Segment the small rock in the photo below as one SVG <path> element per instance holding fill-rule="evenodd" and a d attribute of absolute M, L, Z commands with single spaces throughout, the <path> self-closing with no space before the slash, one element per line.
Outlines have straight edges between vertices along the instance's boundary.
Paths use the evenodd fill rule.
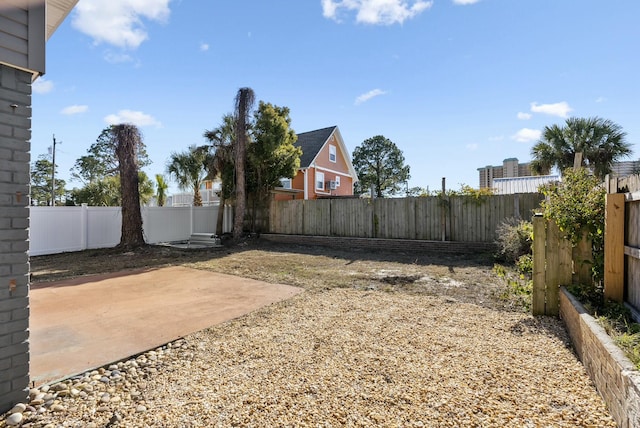
<path fill-rule="evenodd" d="M 136 408 L 136 412 L 138 413 L 142 413 L 147 411 L 147 410 L 146 406 L 142 405 L 138 405 Z"/>
<path fill-rule="evenodd" d="M 21 403 L 17 403 L 11 410 L 10 413 L 12 414 L 19 413 L 23 413 L 26 409 L 27 408 L 26 404 Z"/>
<path fill-rule="evenodd" d="M 61 391 L 68 390 L 68 385 L 64 383 L 56 383 L 58 384 L 54 384 L 52 388 L 54 392 L 55 391 Z"/>
<path fill-rule="evenodd" d="M 59 404 L 53 404 L 50 408 L 51 411 L 56 412 L 61 412 L 65 410 L 65 408 L 63 405 Z"/>
<path fill-rule="evenodd" d="M 19 425 L 22 421 L 23 417 L 22 413 L 14 413 L 12 414 L 6 418 L 5 423 L 6 421 L 7 426 L 15 426 Z"/>

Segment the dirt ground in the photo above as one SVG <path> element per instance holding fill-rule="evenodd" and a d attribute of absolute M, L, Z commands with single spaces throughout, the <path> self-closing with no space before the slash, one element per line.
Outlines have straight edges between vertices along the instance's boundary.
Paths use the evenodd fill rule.
<path fill-rule="evenodd" d="M 296 286 L 311 290 L 345 288 L 446 296 L 460 301 L 471 302 L 496 309 L 523 310 L 508 295 L 506 285 L 492 273 L 493 259 L 490 255 L 446 255 L 396 251 L 391 252 L 356 249 L 344 249 L 278 244 L 253 239 L 244 242 L 238 246 L 206 249 L 183 249 L 161 246 L 149 246 L 133 251 L 124 251 L 117 249 L 103 249 L 34 257 L 31 258 L 32 283 L 36 284 L 81 276 L 149 267 L 174 266 L 184 266 L 208 270 L 270 282 Z"/>

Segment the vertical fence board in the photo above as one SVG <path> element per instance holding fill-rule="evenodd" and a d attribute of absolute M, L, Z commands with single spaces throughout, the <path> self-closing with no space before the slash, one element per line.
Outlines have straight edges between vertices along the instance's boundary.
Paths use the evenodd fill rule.
<path fill-rule="evenodd" d="M 533 220 L 533 231 L 534 235 L 533 248 L 533 282 L 532 305 L 532 311 L 533 315 L 543 315 L 545 311 L 545 265 L 546 257 L 545 253 L 546 239 L 546 221 L 541 217 L 536 216 Z"/>
<path fill-rule="evenodd" d="M 626 296 L 626 301 L 638 311 L 640 308 L 640 260 L 630 256 L 625 256 L 627 277 L 625 280 Z M 628 246 L 636 248 L 640 248 L 640 201 L 630 201 L 625 204 L 626 219 L 625 224 L 625 241 Z M 640 176 L 634 176 L 639 182 Z M 640 187 L 640 183 L 635 184 Z M 629 190 L 633 189 L 630 185 Z"/>
<path fill-rule="evenodd" d="M 614 300 L 621 303 L 624 298 L 624 230 L 625 194 L 606 194 L 605 216 L 604 271 L 604 296 L 608 299 Z"/>
<path fill-rule="evenodd" d="M 560 257 L 559 250 L 560 235 L 558 226 L 553 222 L 548 222 L 547 226 L 546 247 L 546 260 L 545 291 L 546 295 L 545 300 L 545 315 L 558 316 L 559 300 Z"/>
<path fill-rule="evenodd" d="M 574 275 L 573 281 L 582 284 L 590 284 L 592 281 L 592 267 L 593 263 L 592 244 L 591 240 L 588 239 L 586 231 L 582 238 L 573 249 Z"/>

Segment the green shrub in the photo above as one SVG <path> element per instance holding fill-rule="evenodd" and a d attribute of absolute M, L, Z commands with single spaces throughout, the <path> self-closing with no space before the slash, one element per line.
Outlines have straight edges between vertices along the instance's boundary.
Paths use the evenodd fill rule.
<path fill-rule="evenodd" d="M 554 221 L 558 226 L 561 232 L 575 245 L 586 235 L 591 240 L 594 260 L 592 270 L 594 282 L 601 282 L 603 278 L 604 262 L 604 234 L 605 200 L 606 190 L 598 178 L 591 175 L 585 167 L 577 169 L 568 169 L 563 172 L 562 182 L 549 184 L 540 188 L 547 199 L 541 203 L 543 214 L 546 219 Z"/>
<path fill-rule="evenodd" d="M 533 228 L 532 223 L 524 220 L 514 218 L 510 218 L 503 221 L 497 228 L 497 238 L 496 242 L 499 249 L 498 258 L 507 262 L 516 264 L 522 256 L 531 255 L 531 246 L 533 239 Z"/>

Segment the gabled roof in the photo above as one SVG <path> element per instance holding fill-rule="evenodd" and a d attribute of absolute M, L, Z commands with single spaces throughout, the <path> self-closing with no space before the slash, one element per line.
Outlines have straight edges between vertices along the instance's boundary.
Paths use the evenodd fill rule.
<path fill-rule="evenodd" d="M 300 160 L 300 168 L 306 168 L 310 167 L 315 158 L 336 128 L 338 126 L 332 126 L 325 128 L 303 133 L 297 134 L 298 138 L 294 145 L 301 148 L 303 153 Z"/>
<path fill-rule="evenodd" d="M 339 146 L 347 165 L 349 174 L 353 179 L 354 183 L 358 181 L 357 174 L 353 166 L 350 155 L 348 151 L 337 126 L 329 127 L 298 134 L 298 139 L 294 145 L 301 148 L 303 153 L 301 157 L 300 168 L 303 169 L 315 166 L 314 163 L 319 153 L 332 135 L 334 135 L 336 143 Z"/>

